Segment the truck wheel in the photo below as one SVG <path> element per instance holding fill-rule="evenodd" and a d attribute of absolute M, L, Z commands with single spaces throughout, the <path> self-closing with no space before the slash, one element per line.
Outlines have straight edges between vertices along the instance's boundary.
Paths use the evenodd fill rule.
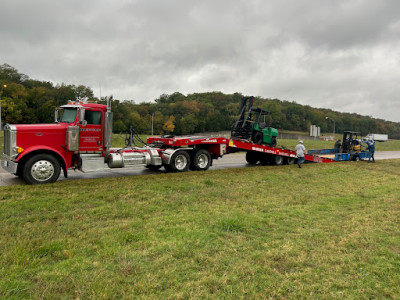
<path fill-rule="evenodd" d="M 246 161 L 250 164 L 254 164 L 255 166 L 259 160 L 259 156 L 257 152 L 249 151 L 247 151 L 246 154 Z"/>
<path fill-rule="evenodd" d="M 288 165 L 293 165 L 295 162 L 295 158 L 291 157 L 288 157 L 286 161 Z"/>
<path fill-rule="evenodd" d="M 37 154 L 30 158 L 25 164 L 23 168 L 23 178 L 27 184 L 40 184 L 51 183 L 55 182 L 58 178 L 60 174 L 61 167 L 59 162 L 53 155 L 47 154 Z"/>
<path fill-rule="evenodd" d="M 182 150 L 175 152 L 172 156 L 170 161 L 171 171 L 174 172 L 184 172 L 188 170 L 190 163 L 190 159 L 189 155 L 186 151 Z"/>
<path fill-rule="evenodd" d="M 273 159 L 273 163 L 278 166 L 283 164 L 284 160 L 282 156 L 276 155 Z"/>
<path fill-rule="evenodd" d="M 210 166 L 211 162 L 211 156 L 208 151 L 203 149 L 198 149 L 200 150 L 195 151 L 192 157 L 191 162 L 190 169 L 192 170 L 199 171 L 203 171 L 207 170 Z"/>

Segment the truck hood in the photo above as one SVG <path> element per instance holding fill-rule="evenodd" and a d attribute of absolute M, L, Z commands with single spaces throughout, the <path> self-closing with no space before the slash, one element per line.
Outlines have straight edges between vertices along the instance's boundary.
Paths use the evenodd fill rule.
<path fill-rule="evenodd" d="M 67 129 L 70 124 L 66 123 L 51 123 L 47 124 L 20 124 L 12 125 L 16 130 L 16 146 L 23 148 L 25 150 L 21 153 L 23 155 L 38 148 L 43 149 L 53 149 L 54 151 L 61 152 L 65 144 L 66 138 L 66 133 Z"/>
<path fill-rule="evenodd" d="M 69 125 L 70 124 L 64 123 L 50 123 L 46 124 L 15 124 L 14 126 L 16 127 L 17 131 L 23 131 L 30 132 L 28 131 L 35 132 L 40 132 L 65 130 Z"/>

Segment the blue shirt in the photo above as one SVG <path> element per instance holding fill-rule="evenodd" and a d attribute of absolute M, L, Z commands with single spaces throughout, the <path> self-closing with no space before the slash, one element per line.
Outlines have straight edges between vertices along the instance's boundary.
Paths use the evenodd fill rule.
<path fill-rule="evenodd" d="M 368 144 L 368 149 L 370 153 L 374 153 L 375 151 L 375 144 L 373 141 Z"/>

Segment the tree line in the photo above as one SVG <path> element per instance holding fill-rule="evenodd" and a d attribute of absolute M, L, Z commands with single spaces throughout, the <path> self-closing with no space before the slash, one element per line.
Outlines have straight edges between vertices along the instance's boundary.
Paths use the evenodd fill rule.
<path fill-rule="evenodd" d="M 165 94 L 160 96 L 153 102 L 141 102 L 113 100 L 112 109 L 114 113 L 114 133 L 125 132 L 132 126 L 136 132 L 143 134 L 155 134 L 172 133 L 177 135 L 230 130 L 233 122 L 238 115 L 241 100 L 243 95 L 239 93 L 229 94 L 218 92 L 196 93 L 185 95 L 177 92 L 169 95 Z M 0 68 L 0 87 L 8 86 L 2 89 L 1 106 L 2 119 L 4 123 L 43 123 L 54 122 L 54 109 L 58 106 L 66 104 L 68 100 L 83 99 L 105 103 L 104 99 L 95 98 L 91 88 L 81 85 L 54 84 L 50 82 L 31 79 L 8 64 L 2 64 Z M 352 113 L 342 113 L 327 109 L 321 109 L 299 104 L 292 101 L 255 97 L 254 106 L 270 111 L 270 125 L 280 130 L 309 131 L 310 126 L 314 124 L 321 127 L 321 131 L 326 133 L 333 132 L 333 124 L 337 133 L 347 130 L 359 131 L 364 135 L 368 133 L 383 133 L 388 134 L 390 138 L 400 139 L 400 123 L 383 120 Z"/>

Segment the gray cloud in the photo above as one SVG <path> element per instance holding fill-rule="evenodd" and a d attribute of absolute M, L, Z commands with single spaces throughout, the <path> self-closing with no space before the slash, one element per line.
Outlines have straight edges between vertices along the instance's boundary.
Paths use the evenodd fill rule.
<path fill-rule="evenodd" d="M 90 85 L 98 96 L 101 87 L 102 96 L 113 93 L 116 98 L 139 101 L 152 101 L 163 93 L 181 92 L 190 93 L 206 91 L 241 92 L 245 94 L 280 98 L 314 106 L 349 112 L 354 112 L 400 122 L 398 98 L 400 89 L 396 84 L 400 75 L 399 62 L 400 2 L 393 0 L 374 1 L 370 0 L 338 1 L 284 0 L 280 1 L 256 0 L 191 1 L 187 0 L 147 0 L 127 1 L 94 0 L 49 1 L 5 0 L 0 3 L 0 59 L 35 79 Z"/>

